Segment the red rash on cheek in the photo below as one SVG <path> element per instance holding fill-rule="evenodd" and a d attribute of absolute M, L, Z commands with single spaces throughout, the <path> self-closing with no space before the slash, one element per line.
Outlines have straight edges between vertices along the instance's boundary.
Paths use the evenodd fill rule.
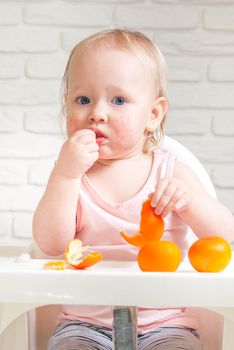
<path fill-rule="evenodd" d="M 128 118 L 121 119 L 117 119 L 112 122 L 112 126 L 115 133 L 116 143 L 117 143 L 125 149 L 128 150 L 130 146 L 134 146 L 138 137 L 137 133 L 135 129 L 135 121 L 130 117 L 126 117 Z"/>
<path fill-rule="evenodd" d="M 69 136 L 75 132 L 76 131 L 81 129 L 81 123 L 78 116 L 76 115 L 72 115 L 67 118 L 67 132 Z"/>

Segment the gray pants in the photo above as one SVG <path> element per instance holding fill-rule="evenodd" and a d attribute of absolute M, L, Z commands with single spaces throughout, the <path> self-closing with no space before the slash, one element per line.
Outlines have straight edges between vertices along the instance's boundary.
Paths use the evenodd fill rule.
<path fill-rule="evenodd" d="M 112 330 L 105 328 L 78 321 L 64 321 L 58 325 L 49 341 L 48 350 L 112 350 Z M 163 327 L 138 336 L 138 350 L 202 350 L 202 346 L 198 337 L 195 331 L 189 328 L 173 327 Z"/>

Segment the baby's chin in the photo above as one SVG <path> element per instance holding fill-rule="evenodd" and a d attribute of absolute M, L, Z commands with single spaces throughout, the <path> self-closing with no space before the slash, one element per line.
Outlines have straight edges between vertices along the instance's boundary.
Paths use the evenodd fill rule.
<path fill-rule="evenodd" d="M 130 152 L 106 152 L 101 146 L 99 149 L 99 156 L 98 161 L 104 161 L 108 162 L 108 161 L 127 160 L 132 158 L 136 158 L 142 156 L 143 152 L 142 150 Z"/>

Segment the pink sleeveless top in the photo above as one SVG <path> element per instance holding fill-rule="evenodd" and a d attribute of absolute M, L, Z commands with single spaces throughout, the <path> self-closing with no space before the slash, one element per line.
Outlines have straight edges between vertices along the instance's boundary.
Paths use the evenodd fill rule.
<path fill-rule="evenodd" d="M 149 194 L 154 192 L 158 179 L 168 176 L 172 176 L 175 158 L 171 153 L 161 151 L 154 154 L 153 163 L 150 174 L 146 182 L 139 192 L 133 197 L 128 200 L 121 203 L 111 203 L 104 200 L 91 184 L 86 174 L 83 176 L 77 212 L 77 238 L 81 239 L 85 245 L 89 245 L 94 250 L 102 252 L 105 260 L 119 260 L 132 261 L 136 260 L 138 249 L 125 242 L 118 232 L 123 231 L 130 235 L 136 233 L 139 228 L 141 207 L 143 201 L 147 199 Z M 194 328 L 198 327 L 195 321 L 191 316 L 184 313 L 184 309 L 160 309 L 144 308 L 138 307 L 138 324 L 139 332 L 143 332 L 161 326 L 171 325 L 178 326 L 184 326 Z M 78 320 L 112 328 L 112 310 L 111 306 L 90 306 L 64 305 L 62 309 L 62 313 L 59 318 L 59 322 L 65 319 Z M 170 240 L 176 243 L 179 247 L 183 256 L 187 253 L 188 248 L 196 238 L 192 232 L 180 219 L 176 213 L 170 213 L 164 220 L 165 230 L 162 239 Z"/>

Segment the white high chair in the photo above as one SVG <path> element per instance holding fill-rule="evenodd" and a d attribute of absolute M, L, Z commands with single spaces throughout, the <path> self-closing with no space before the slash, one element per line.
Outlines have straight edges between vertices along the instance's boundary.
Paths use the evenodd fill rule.
<path fill-rule="evenodd" d="M 56 319 L 59 312 L 59 306 L 57 300 L 54 300 L 54 305 L 42 306 L 21 316 L 7 328 L 4 334 L 0 338 L 0 350 L 27 350 L 27 339 L 24 338 L 27 334 L 27 323 L 29 328 L 28 347 L 29 350 L 46 350 L 47 341 L 55 325 Z M 192 307 L 187 309 L 187 312 L 196 314 L 200 325 L 199 331 L 201 335 L 201 339 L 204 344 L 204 350 L 222 350 L 223 317 L 216 312 L 200 308 L 194 308 Z M 163 142 L 163 148 L 177 155 L 178 159 L 191 167 L 198 177 L 208 192 L 214 197 L 216 197 L 214 189 L 209 177 L 202 165 L 192 153 L 178 142 L 165 135 Z M 34 244 L 28 251 L 35 258 L 40 258 L 44 257 Z M 120 295 L 116 295 L 115 305 L 125 305 L 124 298 L 120 292 Z M 1 325 L 4 326 L 4 307 L 0 299 L 0 312 L 2 309 L 2 315 L 0 318 L 0 335 L 1 333 Z M 41 305 L 45 304 L 44 300 L 45 296 L 41 296 Z M 14 345 L 13 337 L 18 336 L 17 340 Z M 138 301 L 135 305 L 142 305 L 142 301 Z M 87 294 L 87 304 L 90 302 Z M 53 305 L 53 299 L 49 302 Z M 20 336 L 18 331 L 21 329 Z M 27 261 L 30 263 L 30 259 Z"/>

